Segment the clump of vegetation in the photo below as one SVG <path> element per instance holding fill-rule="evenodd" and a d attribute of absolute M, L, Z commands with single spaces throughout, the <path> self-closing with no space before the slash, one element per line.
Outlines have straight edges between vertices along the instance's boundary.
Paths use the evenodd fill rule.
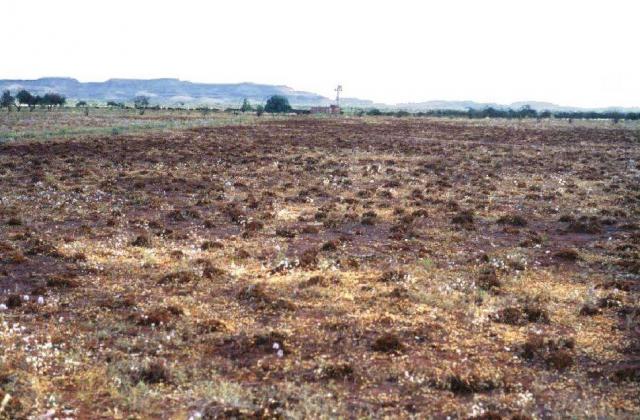
<path fill-rule="evenodd" d="M 572 339 L 561 338 L 557 339 L 546 339 L 540 335 L 531 335 L 522 346 L 522 354 L 526 359 L 533 360 L 537 358 L 545 361 L 548 366 L 558 370 L 564 370 L 575 364 L 574 358 L 571 352 L 575 346 L 575 341 Z"/>
<path fill-rule="evenodd" d="M 252 220 L 252 221 L 247 222 L 245 226 L 245 230 L 250 232 L 254 232 L 262 230 L 264 227 L 264 223 L 260 221 L 256 220 Z"/>
<path fill-rule="evenodd" d="M 518 227 L 523 227 L 527 226 L 528 222 L 523 216 L 515 214 L 507 214 L 500 217 L 497 222 L 500 224 L 513 226 Z"/>
<path fill-rule="evenodd" d="M 165 325 L 169 324 L 172 319 L 180 316 L 183 314 L 183 310 L 175 306 L 168 306 L 166 307 L 157 307 L 150 310 L 139 316 L 138 321 L 138 325 L 149 326 L 156 326 Z"/>
<path fill-rule="evenodd" d="M 493 319 L 497 322 L 513 325 L 524 325 L 530 322 L 549 323 L 549 318 L 547 310 L 542 307 L 538 304 L 531 303 L 527 303 L 521 307 L 508 307 L 500 310 L 494 314 Z"/>
<path fill-rule="evenodd" d="M 324 365 L 319 370 L 320 377 L 324 379 L 342 381 L 353 381 L 355 378 L 355 370 L 352 364 L 348 362 L 337 362 Z"/>
<path fill-rule="evenodd" d="M 612 294 L 599 298 L 597 304 L 599 308 L 615 308 L 622 307 L 622 301 L 617 296 L 613 295 Z"/>
<path fill-rule="evenodd" d="M 376 224 L 376 213 L 371 211 L 370 212 L 366 212 L 361 219 L 361 224 L 363 225 L 372 226 Z"/>
<path fill-rule="evenodd" d="M 215 241 L 207 240 L 208 241 L 204 241 L 201 245 L 200 248 L 202 251 L 217 250 L 225 248 L 223 243 L 219 241 Z"/>
<path fill-rule="evenodd" d="M 624 363 L 615 367 L 610 375 L 613 380 L 617 382 L 640 382 L 640 363 Z"/>
<path fill-rule="evenodd" d="M 496 270 L 493 266 L 485 266 L 480 269 L 478 274 L 478 278 L 477 283 L 480 288 L 489 291 L 495 291 L 500 288 L 502 284 L 498 278 Z"/>
<path fill-rule="evenodd" d="M 399 352 L 404 349 L 404 345 L 400 339 L 396 334 L 391 333 L 387 333 L 382 335 L 375 339 L 371 345 L 372 350 L 377 352 L 381 352 L 390 353 Z"/>
<path fill-rule="evenodd" d="M 132 247 L 133 246 L 140 247 L 149 248 L 153 246 L 153 241 L 150 235 L 146 233 L 139 235 L 131 242 Z"/>
<path fill-rule="evenodd" d="M 171 373 L 169 368 L 164 360 L 158 360 L 160 359 L 147 362 L 138 369 L 133 371 L 131 378 L 134 383 L 143 382 L 148 384 L 169 383 L 171 382 Z"/>
<path fill-rule="evenodd" d="M 299 288 L 305 288 L 317 286 L 327 286 L 329 282 L 328 281 L 324 276 L 320 275 L 314 275 L 316 276 L 312 276 L 308 279 L 300 283 Z"/>
<path fill-rule="evenodd" d="M 7 225 L 10 226 L 21 226 L 23 223 L 21 219 L 16 217 L 10 217 L 6 222 Z"/>
<path fill-rule="evenodd" d="M 293 238 L 297 235 L 296 232 L 290 229 L 283 227 L 276 229 L 276 236 L 282 237 L 285 238 Z"/>
<path fill-rule="evenodd" d="M 585 303 L 579 311 L 580 315 L 587 316 L 592 316 L 601 314 L 602 311 L 595 305 L 590 303 Z"/>
<path fill-rule="evenodd" d="M 200 278 L 194 272 L 190 271 L 178 271 L 170 273 L 163 276 L 158 280 L 159 284 L 184 284 L 197 282 Z"/>
<path fill-rule="evenodd" d="M 202 277 L 209 280 L 216 279 L 225 279 L 228 273 L 224 270 L 218 267 L 217 267 L 210 263 L 206 263 L 203 267 L 202 273 Z"/>
<path fill-rule="evenodd" d="M 403 270 L 397 269 L 391 269 L 383 272 L 379 279 L 380 282 L 390 282 L 392 283 L 405 281 L 409 278 L 409 274 Z"/>
<path fill-rule="evenodd" d="M 571 233 L 588 234 L 598 234 L 603 232 L 603 228 L 601 223 L 599 219 L 596 217 L 583 216 L 576 220 L 570 220 L 566 229 L 566 231 Z"/>
<path fill-rule="evenodd" d="M 548 355 L 547 361 L 551 366 L 558 370 L 563 370 L 573 365 L 574 361 L 573 356 L 567 351 L 563 349 L 559 349 L 552 352 Z"/>
<path fill-rule="evenodd" d="M 229 327 L 222 321 L 214 318 L 210 318 L 198 322 L 196 325 L 196 328 L 199 334 L 206 334 L 220 332 L 225 332 L 229 330 Z"/>
<path fill-rule="evenodd" d="M 452 224 L 456 224 L 466 228 L 472 228 L 475 222 L 475 216 L 473 210 L 465 210 L 455 214 L 451 220 Z"/>
<path fill-rule="evenodd" d="M 318 263 L 318 250 L 314 248 L 309 248 L 302 253 L 299 259 L 299 263 L 300 267 L 304 268 L 311 269 L 316 267 Z"/>
<path fill-rule="evenodd" d="M 17 308 L 21 306 L 22 306 L 22 299 L 20 295 L 16 294 L 12 294 L 8 296 L 7 297 L 6 302 L 6 306 L 10 309 Z"/>
<path fill-rule="evenodd" d="M 337 240 L 330 240 L 322 244 L 321 249 L 323 251 L 330 252 L 337 251 L 340 244 L 341 243 Z"/>
<path fill-rule="evenodd" d="M 455 394 L 460 395 L 465 395 L 483 392 L 488 392 L 505 386 L 503 384 L 491 378 L 484 378 L 474 374 L 465 375 L 457 374 L 453 374 L 448 376 L 444 384 L 442 387 L 450 390 Z"/>
<path fill-rule="evenodd" d="M 295 310 L 295 305 L 286 299 L 281 298 L 277 298 L 271 295 L 262 284 L 258 283 L 255 284 L 251 284 L 241 289 L 237 296 L 240 301 L 248 303 L 257 309 L 262 310 L 267 310 L 267 309 L 279 311 L 279 310 L 288 311 Z"/>
<path fill-rule="evenodd" d="M 563 248 L 554 253 L 554 257 L 561 260 L 570 261 L 576 261 L 580 260 L 580 256 L 577 250 L 576 250 L 572 248 Z"/>
<path fill-rule="evenodd" d="M 46 283 L 47 287 L 54 288 L 67 289 L 79 287 L 80 285 L 79 281 L 75 279 L 70 276 L 57 275 L 53 275 L 48 278 Z"/>

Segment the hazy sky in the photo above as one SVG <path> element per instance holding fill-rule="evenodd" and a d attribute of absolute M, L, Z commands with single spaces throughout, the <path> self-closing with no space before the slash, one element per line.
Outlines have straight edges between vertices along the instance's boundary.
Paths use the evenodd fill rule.
<path fill-rule="evenodd" d="M 538 100 L 578 106 L 640 106 L 640 0 L 577 1 L 569 0 L 500 1 L 496 0 L 382 1 L 263 1 L 236 1 L 48 0 L 2 1 L 0 8 L 1 45 L 0 78 L 36 78 L 46 76 L 69 76 L 84 81 L 101 81 L 111 78 L 144 78 L 171 77 L 200 82 L 252 82 L 281 84 L 330 96 L 338 82 L 344 86 L 344 96 L 365 98 L 390 103 L 439 99 L 508 102 L 523 100 Z"/>

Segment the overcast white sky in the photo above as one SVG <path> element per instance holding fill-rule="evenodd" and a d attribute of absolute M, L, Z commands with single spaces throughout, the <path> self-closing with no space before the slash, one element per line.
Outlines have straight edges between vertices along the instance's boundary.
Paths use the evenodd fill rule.
<path fill-rule="evenodd" d="M 442 99 L 506 102 L 537 100 L 577 106 L 640 106 L 640 0 L 553 0 L 515 1 L 511 0 L 369 1 L 326 0 L 318 1 L 236 1 L 47 0 L 1 1 L 0 8 L 1 47 L 0 78 L 36 78 L 46 76 L 68 76 L 84 81 L 101 81 L 111 78 L 146 78 L 171 77 L 200 82 L 252 82 L 281 84 L 330 96 L 338 82 L 344 86 L 344 96 L 365 98 L 388 103 Z"/>

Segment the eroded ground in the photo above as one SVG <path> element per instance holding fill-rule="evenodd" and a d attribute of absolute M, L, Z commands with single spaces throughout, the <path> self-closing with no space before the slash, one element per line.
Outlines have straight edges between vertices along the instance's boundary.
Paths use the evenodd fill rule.
<path fill-rule="evenodd" d="M 640 226 L 640 138 L 637 131 L 604 123 L 591 125 L 413 119 L 291 119 L 246 126 L 203 128 L 165 133 L 0 145 L 0 301 L 7 307 L 0 312 L 0 411 L 8 418 L 42 414 L 77 418 L 300 417 L 492 417 L 640 416 Z"/>

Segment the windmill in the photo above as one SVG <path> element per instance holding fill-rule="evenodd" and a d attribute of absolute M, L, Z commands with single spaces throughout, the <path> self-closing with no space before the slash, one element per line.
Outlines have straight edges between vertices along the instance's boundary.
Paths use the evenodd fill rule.
<path fill-rule="evenodd" d="M 336 104 L 339 108 L 340 104 L 340 93 L 343 90 L 342 85 L 338 85 L 335 90 L 336 92 Z"/>

